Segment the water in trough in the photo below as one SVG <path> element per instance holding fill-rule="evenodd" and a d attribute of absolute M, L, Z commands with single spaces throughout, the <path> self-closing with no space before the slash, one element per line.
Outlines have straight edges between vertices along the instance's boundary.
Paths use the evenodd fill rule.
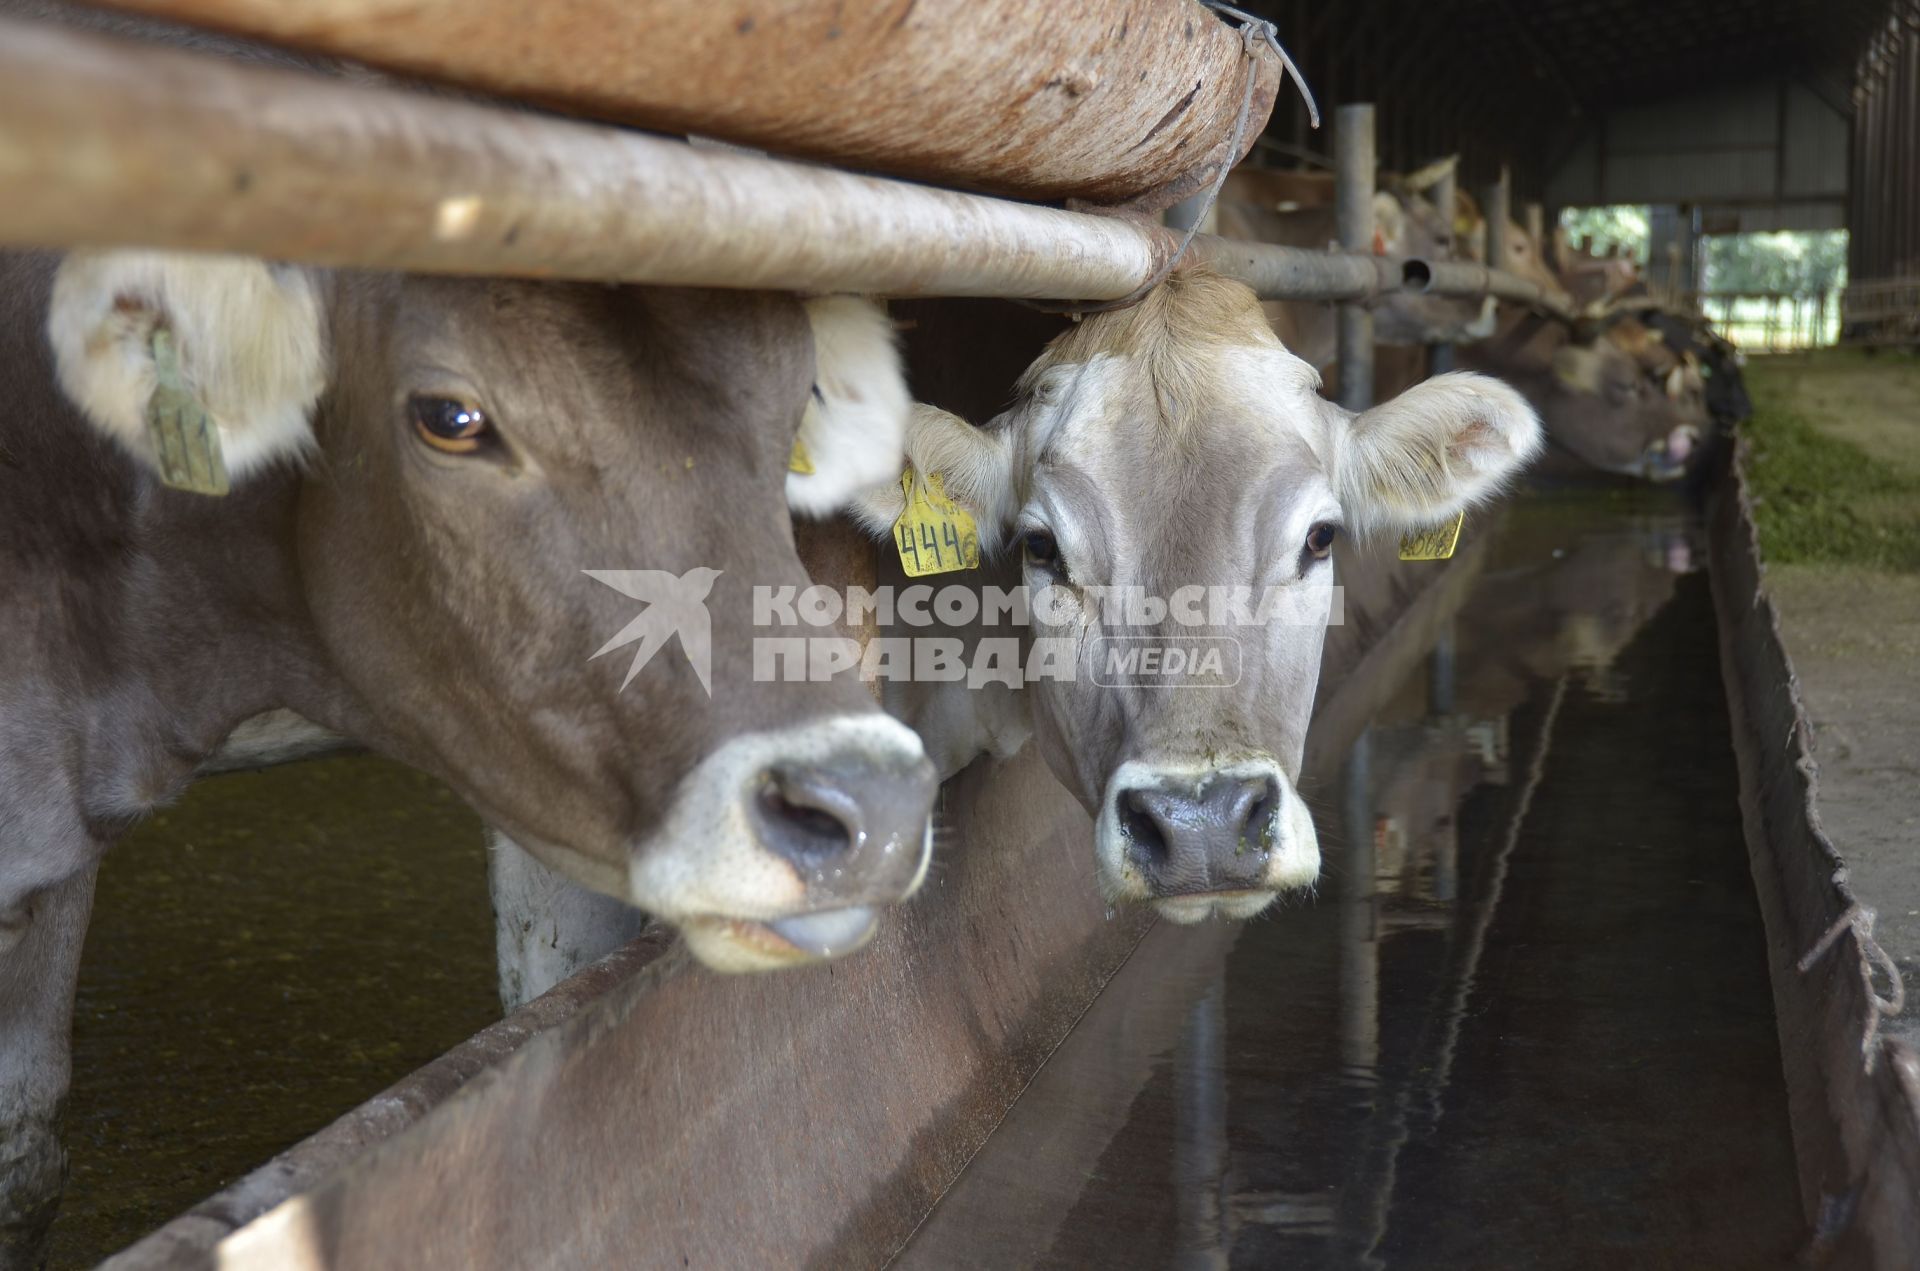
<path fill-rule="evenodd" d="M 1696 523 L 1676 500 L 1647 492 L 1560 492 L 1516 502 L 1448 636 L 1358 738 L 1338 738 L 1303 785 L 1315 807 L 1327 863 L 1318 893 L 1248 925 L 1153 929 L 899 1256 L 899 1267 L 1677 1267 L 1782 1265 L 1802 1236 L 1761 930 L 1747 874 L 1711 610 Z M 83 1266 L 148 1231 L 493 1019 L 492 930 L 477 823 L 445 789 L 384 761 L 353 757 L 209 781 L 115 850 L 105 867 L 81 985 L 69 1133 L 75 1170 L 51 1265 Z"/>
<path fill-rule="evenodd" d="M 1328 765 L 1312 793 L 1326 861 L 1318 896 L 1241 927 L 1154 928 L 896 1260 L 896 1267 L 1696 1268 L 1788 1266 L 1803 1236 L 1760 918 L 1748 874 L 1712 613 L 1695 519 L 1664 497 L 1619 492 L 1523 499 L 1509 518 L 1486 571 L 1423 671 Z"/>

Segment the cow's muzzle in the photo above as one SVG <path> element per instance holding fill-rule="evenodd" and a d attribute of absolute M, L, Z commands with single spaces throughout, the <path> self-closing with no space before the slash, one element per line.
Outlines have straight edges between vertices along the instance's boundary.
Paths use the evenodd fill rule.
<path fill-rule="evenodd" d="M 1109 783 L 1096 831 L 1103 885 L 1113 899 L 1152 901 L 1167 918 L 1185 923 L 1216 915 L 1242 919 L 1260 911 L 1281 891 L 1308 885 L 1318 876 L 1319 850 L 1310 815 L 1277 762 L 1255 760 L 1227 766 L 1196 766 L 1134 762 L 1124 764 Z"/>
<path fill-rule="evenodd" d="M 840 956 L 862 946 L 875 933 L 880 909 L 910 897 L 924 877 L 931 850 L 930 808 L 938 782 L 916 735 L 895 720 L 875 714 L 831 718 L 799 728 L 737 737 L 716 750 L 685 778 L 666 823 L 636 848 L 630 872 L 632 902 L 680 926 L 695 956 L 718 970 L 760 970 Z"/>
<path fill-rule="evenodd" d="M 1654 440 L 1643 453 L 1639 474 L 1654 483 L 1676 480 L 1686 475 L 1690 461 L 1696 456 L 1700 446 L 1700 432 L 1693 424 L 1676 426 L 1666 437 Z"/>

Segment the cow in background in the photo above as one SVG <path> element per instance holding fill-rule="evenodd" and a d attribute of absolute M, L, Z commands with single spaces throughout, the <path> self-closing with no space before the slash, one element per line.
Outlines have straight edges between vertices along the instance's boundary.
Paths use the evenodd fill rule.
<path fill-rule="evenodd" d="M 1318 250 L 1337 244 L 1333 205 L 1333 177 L 1328 173 L 1263 170 L 1242 165 L 1229 174 L 1217 202 L 1218 232 L 1224 237 Z M 1410 179 L 1384 175 L 1374 201 L 1374 254 L 1396 258 L 1444 259 L 1451 255 L 1453 233 L 1448 219 L 1424 196 L 1437 172 L 1425 170 Z M 1377 343 L 1391 347 L 1422 346 L 1433 341 L 1473 340 L 1492 331 L 1491 301 L 1398 291 L 1374 307 L 1374 332 Z M 1325 375 L 1334 364 L 1336 335 L 1335 308 L 1331 303 L 1275 300 L 1261 307 L 1286 348 Z"/>
<path fill-rule="evenodd" d="M 1660 482 L 1683 477 L 1709 425 L 1703 409 L 1682 400 L 1680 379 L 1656 382 L 1627 347 L 1603 331 L 1577 333 L 1568 323 L 1511 306 L 1502 306 L 1499 332 L 1491 339 L 1458 349 L 1459 364 L 1501 377 L 1519 389 L 1540 413 L 1549 440 L 1565 453 L 1600 471 Z"/>

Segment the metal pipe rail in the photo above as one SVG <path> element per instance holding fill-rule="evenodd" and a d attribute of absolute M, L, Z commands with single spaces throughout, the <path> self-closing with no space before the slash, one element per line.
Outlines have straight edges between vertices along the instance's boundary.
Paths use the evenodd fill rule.
<path fill-rule="evenodd" d="M 1487 296 L 1528 306 L 1567 321 L 1575 321 L 1578 315 L 1558 298 L 1550 296 L 1537 283 L 1508 272 L 1489 269 L 1485 264 L 1467 261 L 1435 261 L 1422 258 L 1409 258 L 1399 263 L 1400 285 L 1406 290 L 1442 295 Z"/>
<path fill-rule="evenodd" d="M 0 244 L 57 248 L 118 245 L 235 252 L 334 267 L 771 289 L 1097 301 L 1124 298 L 1157 272 L 1177 243 L 1160 227 L 924 187 L 382 86 L 353 83 L 27 22 L 0 19 Z M 1401 265 L 1386 260 L 1200 237 L 1191 250 L 1269 299 L 1372 301 L 1401 288 Z M 1431 274 L 1426 289 L 1442 294 L 1524 294 L 1525 282 L 1483 272 L 1472 277 Z"/>

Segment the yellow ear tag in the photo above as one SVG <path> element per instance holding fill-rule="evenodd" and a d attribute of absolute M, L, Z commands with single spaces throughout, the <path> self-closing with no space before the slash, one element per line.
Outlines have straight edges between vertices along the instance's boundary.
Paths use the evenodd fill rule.
<path fill-rule="evenodd" d="M 171 331 L 158 327 L 152 334 L 150 346 L 155 365 L 156 385 L 146 406 L 145 423 L 162 482 L 171 487 L 203 495 L 224 496 L 231 490 L 218 429 L 185 381 L 180 369 Z"/>
<path fill-rule="evenodd" d="M 938 472 L 926 474 L 924 486 L 916 480 L 910 464 L 901 478 L 906 504 L 892 531 L 904 570 L 912 578 L 979 567 L 980 558 L 978 530 L 974 519 L 945 494 L 942 476 Z"/>
<path fill-rule="evenodd" d="M 1464 511 L 1451 521 L 1402 535 L 1399 546 L 1399 559 L 1403 561 L 1432 561 L 1450 559 L 1455 553 L 1464 521 Z"/>
<path fill-rule="evenodd" d="M 814 475 L 816 470 L 803 441 L 796 437 L 791 448 L 787 472 L 803 475 Z"/>

